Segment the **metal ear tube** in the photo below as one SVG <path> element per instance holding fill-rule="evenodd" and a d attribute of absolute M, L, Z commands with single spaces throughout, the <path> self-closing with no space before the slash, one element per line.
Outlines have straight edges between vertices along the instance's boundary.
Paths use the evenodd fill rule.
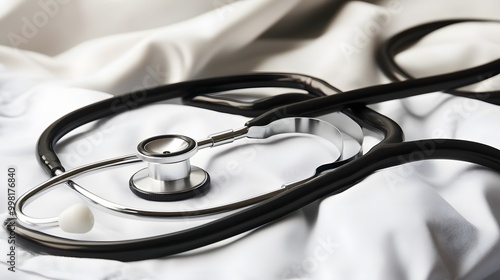
<path fill-rule="evenodd" d="M 73 181 L 77 177 L 112 168 L 135 163 L 146 162 L 148 166 L 136 172 L 129 180 L 129 187 L 138 197 L 155 201 L 172 201 L 184 199 L 197 195 L 207 189 L 210 181 L 208 173 L 200 168 L 190 164 L 190 158 L 194 156 L 199 149 L 214 147 L 232 142 L 241 138 L 262 139 L 285 133 L 300 133 L 318 136 L 330 142 L 339 153 L 328 165 L 338 161 L 342 162 L 359 156 L 362 145 L 362 132 L 360 126 L 344 134 L 336 128 L 344 122 L 355 124 L 350 118 L 338 118 L 339 113 L 334 113 L 328 122 L 312 118 L 287 118 L 277 120 L 265 126 L 244 127 L 233 130 L 228 130 L 213 134 L 204 139 L 196 141 L 186 136 L 178 135 L 163 135 L 147 138 L 138 144 L 136 154 L 123 156 L 89 164 L 64 172 L 60 172 L 55 176 L 25 193 L 18 199 L 15 208 L 18 223 L 33 228 L 46 228 L 59 226 L 63 231 L 78 233 L 88 232 L 93 226 L 92 212 L 81 204 L 69 208 L 58 217 L 44 218 L 33 217 L 25 214 L 22 210 L 36 198 L 61 183 L 65 183 L 94 207 L 115 215 L 142 218 L 172 218 L 190 216 L 200 216 L 229 211 L 252 205 L 287 191 L 290 187 L 286 184 L 275 190 L 239 201 L 204 209 L 173 211 L 157 211 L 122 205 L 108 200 L 97 195 Z M 355 138 L 358 143 L 358 150 L 353 152 L 344 151 L 343 137 Z"/>

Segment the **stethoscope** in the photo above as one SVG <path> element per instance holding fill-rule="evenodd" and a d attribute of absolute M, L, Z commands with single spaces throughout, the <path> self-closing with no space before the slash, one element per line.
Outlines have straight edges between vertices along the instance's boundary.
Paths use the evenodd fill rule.
<path fill-rule="evenodd" d="M 16 218 L 5 222 L 7 229 L 15 233 L 20 244 L 34 251 L 56 255 L 113 259 L 127 261 L 161 257 L 190 250 L 211 244 L 266 224 L 324 197 L 344 191 L 377 170 L 417 160 L 436 159 L 450 159 L 472 162 L 500 171 L 500 151 L 487 145 L 468 141 L 447 139 L 433 139 L 405 142 L 402 130 L 397 123 L 364 105 L 438 91 L 499 104 L 498 90 L 479 95 L 467 91 L 448 90 L 471 84 L 500 73 L 500 59 L 483 65 L 447 74 L 415 79 L 398 66 L 394 59 L 395 55 L 430 33 L 442 27 L 469 20 L 447 20 L 420 25 L 397 34 L 383 45 L 378 57 L 382 70 L 395 82 L 345 92 L 341 92 L 323 80 L 301 74 L 259 73 L 202 79 L 161 86 L 110 98 L 79 109 L 64 116 L 49 126 L 40 136 L 37 147 L 40 164 L 54 177 L 21 195 L 15 205 Z M 306 133 L 326 139 L 337 152 L 337 159 L 319 166 L 309 178 L 283 185 L 277 190 L 255 197 L 221 206 L 191 211 L 153 211 L 121 205 L 100 197 L 73 181 L 77 176 L 138 162 L 145 162 L 148 166 L 130 175 L 129 188 L 134 194 L 143 199 L 155 201 L 173 201 L 186 199 L 209 191 L 210 175 L 204 170 L 190 164 L 190 158 L 203 149 L 228 144 L 243 138 L 264 139 L 281 133 Z M 241 127 L 213 134 L 199 141 L 183 135 L 162 135 L 149 138 L 139 143 L 135 154 L 127 155 L 90 164 L 66 171 L 54 150 L 56 143 L 66 134 L 84 124 L 156 102 L 180 97 L 185 104 L 223 112 L 254 117 Z M 64 182 L 91 204 L 114 214 L 144 218 L 161 218 L 205 215 L 241 209 L 211 222 L 182 231 L 139 239 L 115 241 L 87 241 L 63 238 L 45 233 L 37 229 L 58 226 L 67 232 L 84 233 L 93 227 L 93 217 L 88 207 L 79 205 L 64 211 L 59 217 L 37 218 L 26 215 L 23 211 L 24 207 L 48 190 Z M 224 91 L 260 87 L 272 87 L 304 90 L 308 94 L 288 93 L 251 102 L 245 102 L 210 94 Z M 367 129 L 383 136 L 381 141 L 363 155 L 362 147 L 363 129 Z M 347 139 L 355 145 L 345 145 Z M 424 154 L 422 147 L 428 148 Z"/>

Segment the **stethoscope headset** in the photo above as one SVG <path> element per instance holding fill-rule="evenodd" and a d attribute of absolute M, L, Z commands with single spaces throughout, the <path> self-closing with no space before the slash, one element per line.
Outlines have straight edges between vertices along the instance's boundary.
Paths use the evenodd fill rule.
<path fill-rule="evenodd" d="M 449 139 L 432 139 L 404 142 L 403 130 L 391 119 L 365 106 L 371 104 L 438 91 L 500 105 L 499 90 L 479 94 L 455 89 L 487 79 L 500 73 L 500 59 L 475 67 L 451 73 L 415 79 L 396 63 L 395 56 L 428 34 L 443 27 L 462 22 L 483 20 L 448 20 L 424 24 L 401 32 L 384 43 L 378 53 L 379 64 L 384 73 L 395 82 L 342 92 L 326 82 L 306 75 L 278 73 L 259 73 L 202 79 L 161 86 L 114 97 L 92 104 L 67 114 L 49 126 L 40 136 L 37 146 L 38 158 L 43 168 L 54 177 L 27 192 L 17 200 L 15 208 L 16 218 L 5 221 L 6 228 L 16 235 L 19 244 L 36 252 L 55 255 L 110 259 L 130 261 L 162 257 L 183 252 L 211 244 L 256 228 L 278 219 L 319 199 L 342 192 L 378 170 L 417 160 L 447 159 L 471 162 L 500 172 L 500 150 L 487 145 L 469 141 Z M 185 199 L 209 191 L 210 175 L 200 168 L 191 166 L 188 159 L 199 149 L 226 144 L 241 138 L 265 138 L 278 134 L 291 132 L 307 133 L 325 138 L 338 148 L 339 156 L 336 161 L 319 166 L 312 177 L 286 185 L 278 190 L 264 195 L 219 207 L 183 212 L 159 212 L 128 208 L 100 198 L 72 180 L 79 175 L 144 160 L 149 166 L 130 177 L 130 189 L 141 198 L 157 201 L 171 201 Z M 54 149 L 58 140 L 71 131 L 87 123 L 160 101 L 168 100 L 181 97 L 184 104 L 228 113 L 254 117 L 241 128 L 218 133 L 199 141 L 180 135 L 165 135 L 149 138 L 139 144 L 135 155 L 130 155 L 91 164 L 66 171 Z M 23 207 L 39 195 L 56 185 L 64 182 L 92 204 L 119 214 L 154 218 L 205 215 L 239 209 L 238 211 L 208 223 L 181 231 L 138 239 L 114 241 L 84 241 L 53 236 L 35 229 L 54 226 L 67 227 L 69 231 L 83 232 L 92 228 L 91 219 L 83 226 L 57 218 L 34 218 L 23 214 Z M 307 94 L 288 93 L 250 102 L 244 102 L 207 94 L 231 90 L 261 87 L 275 87 L 304 90 Z M 345 154 L 341 138 L 347 136 L 361 143 L 360 127 L 382 134 L 384 138 L 365 154 L 360 150 Z M 432 151 L 413 156 L 422 147 L 433 147 Z M 329 114 L 334 116 L 333 121 L 320 118 Z M 80 210 L 79 215 L 87 215 L 86 209 Z"/>

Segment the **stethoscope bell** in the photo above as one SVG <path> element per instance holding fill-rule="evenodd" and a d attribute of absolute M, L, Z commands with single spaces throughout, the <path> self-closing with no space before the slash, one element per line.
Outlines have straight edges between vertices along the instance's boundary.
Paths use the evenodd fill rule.
<path fill-rule="evenodd" d="M 137 157 L 148 163 L 148 167 L 140 170 L 133 175 L 129 182 L 130 188 L 134 194 L 146 200 L 161 201 L 174 201 L 186 199 L 192 197 L 205 191 L 209 184 L 210 180 L 209 174 L 201 168 L 195 166 L 191 166 L 189 159 L 196 154 L 198 147 L 196 141 L 188 137 L 180 135 L 161 135 L 144 140 L 137 146 Z"/>

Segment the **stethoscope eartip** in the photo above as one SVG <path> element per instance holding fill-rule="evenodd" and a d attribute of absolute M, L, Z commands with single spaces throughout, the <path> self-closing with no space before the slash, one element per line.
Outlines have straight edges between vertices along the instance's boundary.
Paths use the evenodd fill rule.
<path fill-rule="evenodd" d="M 64 231 L 70 233 L 85 233 L 89 231 L 93 228 L 94 222 L 94 218 L 92 213 L 89 208 L 85 205 L 80 203 L 72 206 L 63 211 L 59 216 L 58 223 L 60 228 Z"/>

